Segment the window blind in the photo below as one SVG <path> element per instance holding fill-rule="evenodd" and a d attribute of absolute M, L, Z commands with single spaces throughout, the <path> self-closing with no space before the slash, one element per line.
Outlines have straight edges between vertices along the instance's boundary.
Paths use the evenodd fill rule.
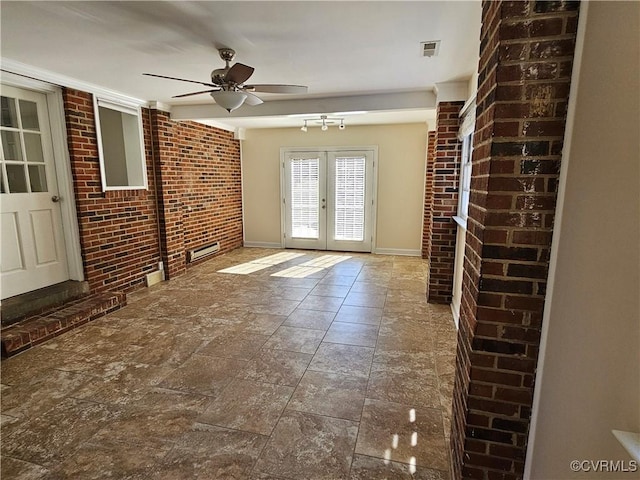
<path fill-rule="evenodd" d="M 335 169 L 335 240 L 361 241 L 364 239 L 365 205 L 365 157 L 342 157 L 336 158 Z"/>
<path fill-rule="evenodd" d="M 292 159 L 290 164 L 291 170 L 291 230 L 292 237 L 301 238 L 319 238 L 319 174 L 320 160 L 316 158 L 314 159 Z"/>

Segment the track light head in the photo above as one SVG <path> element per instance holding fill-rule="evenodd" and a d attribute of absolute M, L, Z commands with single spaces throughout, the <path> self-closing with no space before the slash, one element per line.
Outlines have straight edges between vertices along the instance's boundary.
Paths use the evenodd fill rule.
<path fill-rule="evenodd" d="M 320 125 L 322 131 L 328 131 L 330 125 L 337 125 L 340 130 L 344 130 L 346 127 L 344 123 L 344 118 L 329 117 L 326 115 L 321 115 L 317 118 L 307 118 L 303 120 L 304 122 L 303 126 L 301 127 L 301 131 L 306 132 L 308 131 L 308 122 L 311 122 L 312 126 L 316 125 Z"/>

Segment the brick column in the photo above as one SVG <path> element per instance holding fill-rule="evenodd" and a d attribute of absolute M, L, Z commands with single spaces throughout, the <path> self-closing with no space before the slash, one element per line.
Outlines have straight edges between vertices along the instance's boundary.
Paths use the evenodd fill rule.
<path fill-rule="evenodd" d="M 462 144 L 457 137 L 460 124 L 459 113 L 465 102 L 439 102 L 437 109 L 437 113 L 433 168 L 433 189 L 431 197 L 431 228 L 429 260 L 429 282 L 427 296 L 428 302 L 447 304 L 451 302 L 453 283 L 453 279 L 457 225 L 452 218 L 457 213 L 458 197 L 458 183 Z"/>
<path fill-rule="evenodd" d="M 471 190 L 464 268 L 463 294 L 457 352 L 451 439 L 453 478 L 516 480 L 522 477 L 525 458 L 545 296 L 550 246 L 554 222 L 556 195 L 573 58 L 579 2 L 545 2 L 532 0 L 523 2 L 483 1 L 479 81 Z"/>
<path fill-rule="evenodd" d="M 433 169 L 435 154 L 435 147 L 436 131 L 429 131 L 427 139 L 426 165 L 425 184 L 425 193 L 424 208 L 423 227 L 422 250 L 422 259 L 429 259 L 431 252 L 432 222 L 433 196 L 434 179 L 433 176 Z"/>
<path fill-rule="evenodd" d="M 159 187 L 158 201 L 159 205 L 162 252 L 162 257 L 166 274 L 169 279 L 186 272 L 186 260 L 184 248 L 183 210 L 182 201 L 182 192 L 180 185 L 184 183 L 180 166 L 178 148 L 174 141 L 174 132 L 175 124 L 171 121 L 168 113 L 154 109 L 151 112 L 152 133 L 156 166 L 156 181 Z"/>

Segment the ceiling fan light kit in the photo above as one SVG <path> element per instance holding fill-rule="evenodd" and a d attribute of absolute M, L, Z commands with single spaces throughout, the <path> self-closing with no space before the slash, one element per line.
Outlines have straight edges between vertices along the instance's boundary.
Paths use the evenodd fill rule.
<path fill-rule="evenodd" d="M 306 133 L 308 130 L 308 122 L 312 122 L 317 124 L 321 126 L 321 131 L 327 131 L 330 125 L 335 124 L 339 122 L 338 129 L 343 131 L 346 127 L 344 123 L 344 118 L 329 117 L 326 115 L 319 116 L 321 117 L 315 118 L 304 119 L 304 123 L 302 127 L 301 126 L 301 131 Z"/>
<path fill-rule="evenodd" d="M 230 62 L 235 58 L 235 50 L 227 48 L 220 48 L 219 54 L 226 64 L 224 68 L 215 69 L 211 73 L 211 83 L 197 81 L 148 73 L 144 73 L 143 75 L 192 83 L 203 85 L 211 89 L 173 96 L 179 98 L 202 94 L 209 93 L 218 105 L 230 112 L 245 104 L 253 106 L 263 103 L 262 99 L 252 93 L 255 92 L 295 94 L 303 94 L 307 92 L 308 87 L 300 85 L 268 84 L 260 84 L 246 85 L 245 83 L 254 72 L 254 68 L 240 63 L 230 66 Z"/>
<path fill-rule="evenodd" d="M 229 112 L 229 113 L 239 107 L 244 103 L 247 98 L 247 94 L 239 91 L 219 91 L 215 92 L 212 92 L 211 95 L 217 104 L 219 105 Z"/>

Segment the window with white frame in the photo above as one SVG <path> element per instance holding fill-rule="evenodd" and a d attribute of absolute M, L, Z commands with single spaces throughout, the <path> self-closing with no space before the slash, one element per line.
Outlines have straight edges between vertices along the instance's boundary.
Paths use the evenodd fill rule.
<path fill-rule="evenodd" d="M 458 210 L 457 215 L 461 218 L 466 220 L 468 213 L 472 165 L 472 139 L 473 133 L 469 133 L 463 137 L 462 144 L 462 150 L 460 172 L 459 195 Z"/>
<path fill-rule="evenodd" d="M 97 97 L 94 97 L 94 106 L 103 190 L 148 189 L 142 122 L 140 107 L 125 104 Z"/>
<path fill-rule="evenodd" d="M 475 126 L 475 102 L 472 102 L 463 117 L 460 128 L 458 133 L 458 137 L 462 143 L 462 148 L 459 183 L 459 196 L 457 216 L 466 221 L 468 213 L 472 167 L 473 135 Z"/>

